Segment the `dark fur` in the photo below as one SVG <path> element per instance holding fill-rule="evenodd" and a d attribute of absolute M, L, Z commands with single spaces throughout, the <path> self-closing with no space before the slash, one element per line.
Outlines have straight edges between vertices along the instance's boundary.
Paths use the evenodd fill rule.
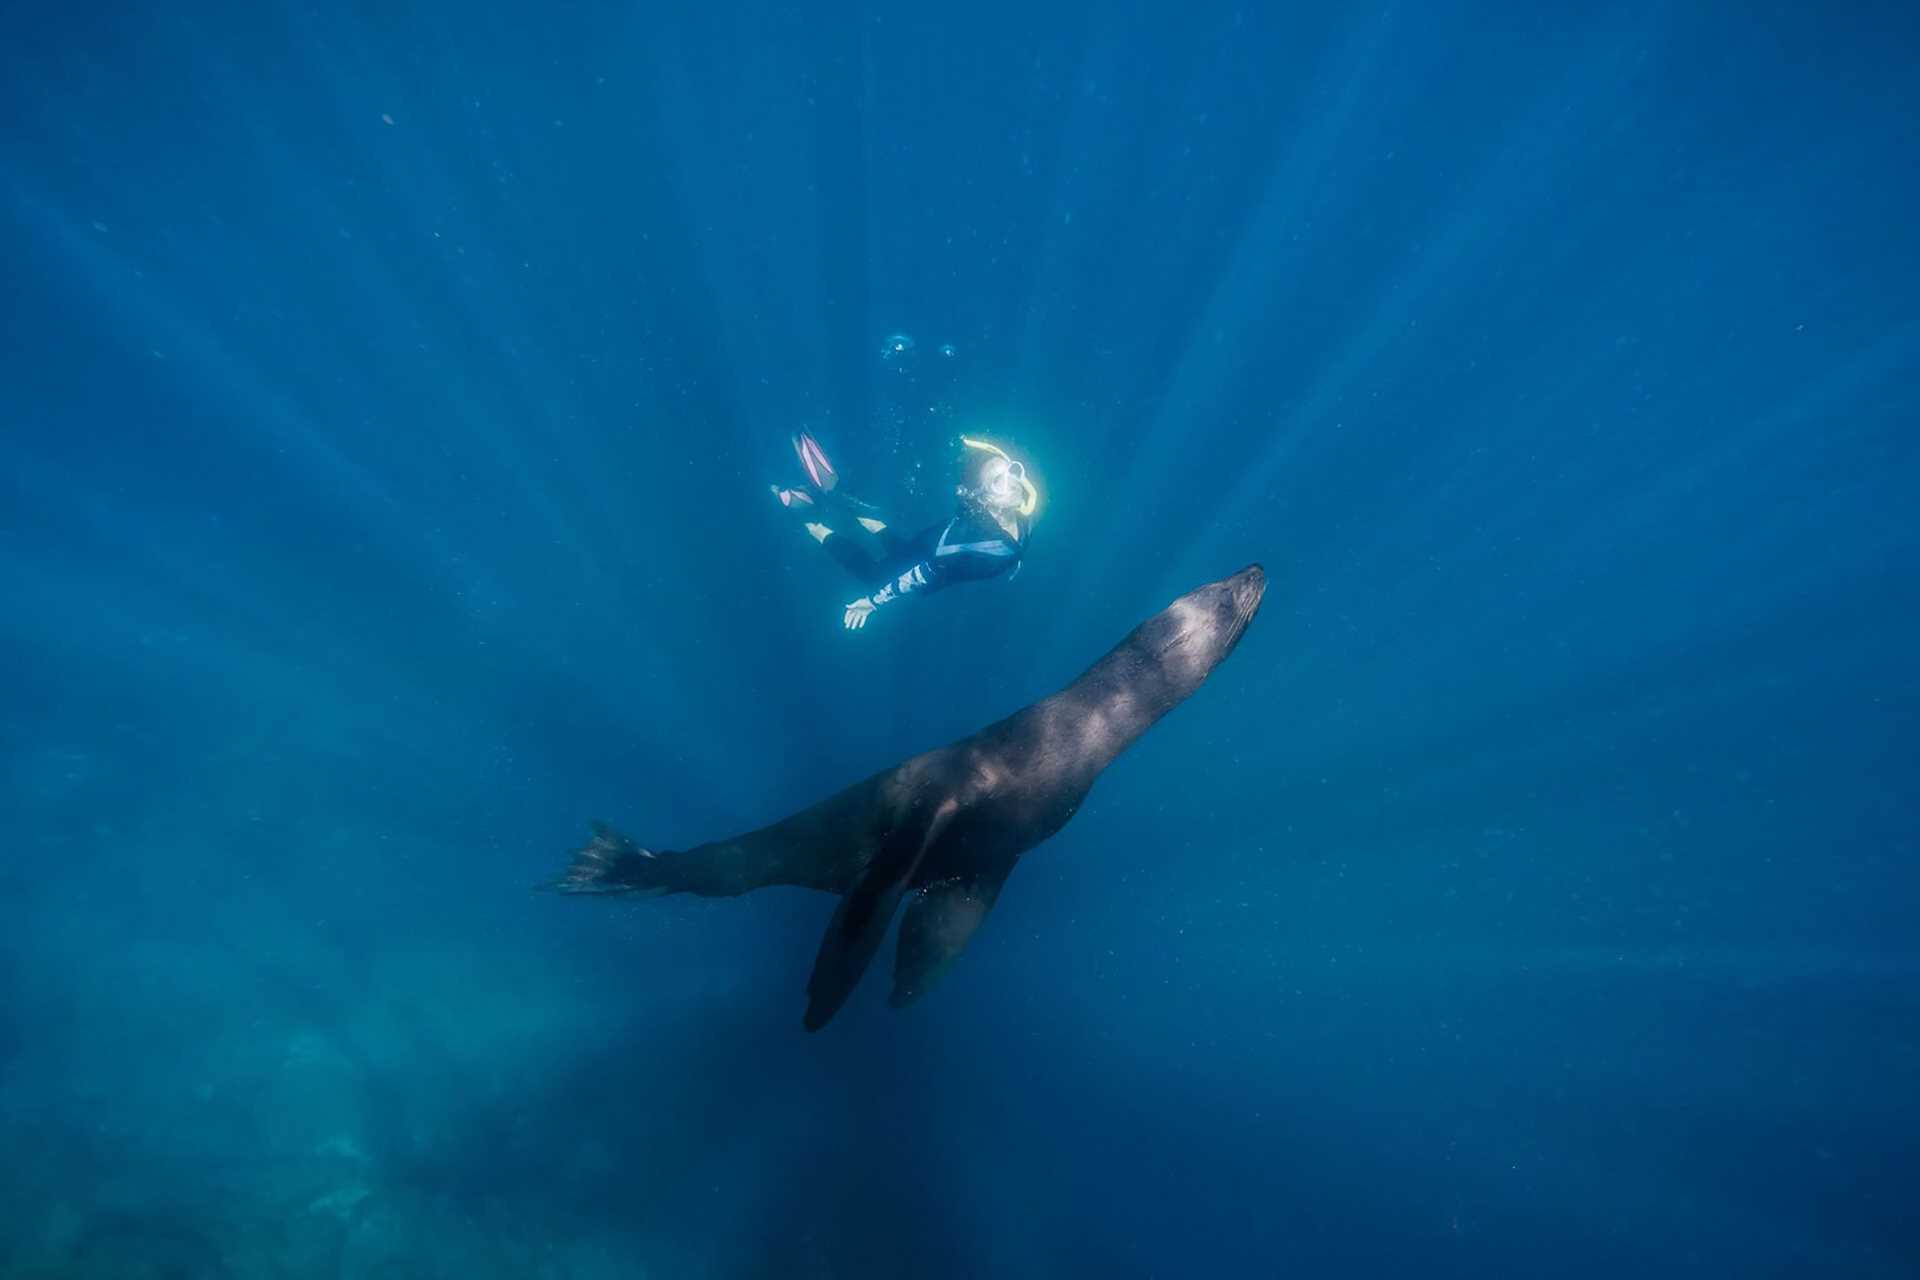
<path fill-rule="evenodd" d="M 768 827 L 678 853 L 651 853 L 600 824 L 553 887 L 569 893 L 673 893 L 731 896 L 769 885 L 799 885 L 841 895 L 810 978 L 806 1026 L 815 1030 L 832 1017 L 862 975 L 902 899 L 911 897 L 900 932 L 891 1004 L 901 1007 L 923 993 L 957 958 L 983 919 L 1020 856 L 1058 831 L 1074 815 L 1101 771 L 1159 718 L 1190 695 L 1234 648 L 1260 604 L 1266 580 L 1258 565 L 1189 593 L 1143 624 L 1067 688 L 953 744 L 913 757 Z"/>

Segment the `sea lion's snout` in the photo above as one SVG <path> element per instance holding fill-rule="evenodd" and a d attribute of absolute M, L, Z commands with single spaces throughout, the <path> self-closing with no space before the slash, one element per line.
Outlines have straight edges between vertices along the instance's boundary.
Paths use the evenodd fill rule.
<path fill-rule="evenodd" d="M 1268 583 L 1263 567 L 1256 562 L 1217 584 L 1215 590 L 1225 589 L 1221 607 L 1221 645 L 1214 662 L 1223 661 L 1236 646 L 1261 604 Z"/>
<path fill-rule="evenodd" d="M 1256 562 L 1228 579 L 1228 585 L 1238 610 L 1243 618 L 1250 619 L 1261 604 L 1267 584 L 1267 578 L 1262 566 Z"/>

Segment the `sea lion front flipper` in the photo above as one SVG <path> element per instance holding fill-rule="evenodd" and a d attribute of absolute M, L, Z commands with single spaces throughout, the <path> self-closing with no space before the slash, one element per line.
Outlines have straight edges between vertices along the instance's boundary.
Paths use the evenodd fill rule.
<path fill-rule="evenodd" d="M 899 933 L 890 1006 L 900 1009 L 919 997 L 944 975 L 964 949 L 995 902 L 1012 865 L 976 876 L 950 879 L 923 888 L 908 905 Z"/>
<path fill-rule="evenodd" d="M 807 987 L 809 1002 L 803 1023 L 808 1030 L 819 1030 L 837 1012 L 863 974 L 883 938 L 892 917 L 926 853 L 960 806 L 951 796 L 940 804 L 923 826 L 909 821 L 894 830 L 854 885 L 843 895 L 823 938 Z"/>

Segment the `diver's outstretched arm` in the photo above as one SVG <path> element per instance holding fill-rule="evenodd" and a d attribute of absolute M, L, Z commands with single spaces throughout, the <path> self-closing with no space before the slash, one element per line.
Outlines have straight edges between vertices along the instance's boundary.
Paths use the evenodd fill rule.
<path fill-rule="evenodd" d="M 937 561 L 927 560 L 915 564 L 866 596 L 847 605 L 842 623 L 849 631 L 863 628 L 876 609 L 913 592 L 935 589 L 937 585 L 943 585 Z"/>
<path fill-rule="evenodd" d="M 846 605 L 842 622 L 849 631 L 863 628 L 875 610 L 905 596 L 936 591 L 960 581 L 989 578 L 1006 572 L 1020 561 L 1020 545 L 995 530 L 982 538 L 983 530 L 959 516 L 940 528 L 936 537 L 932 529 L 924 537 L 933 544 L 926 558 L 908 566 L 867 596 Z"/>

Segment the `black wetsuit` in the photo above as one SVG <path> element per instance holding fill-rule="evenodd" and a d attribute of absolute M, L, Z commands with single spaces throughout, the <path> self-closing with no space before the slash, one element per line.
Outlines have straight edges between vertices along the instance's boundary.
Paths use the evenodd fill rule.
<path fill-rule="evenodd" d="M 989 578 L 1014 572 L 1021 561 L 1030 530 L 1027 520 L 1012 516 L 1018 534 L 1011 534 L 979 504 L 963 500 L 952 517 L 905 539 L 885 528 L 873 533 L 858 522 L 864 505 L 836 494 L 819 495 L 816 507 L 799 511 L 803 519 L 824 525 L 832 531 L 821 544 L 836 561 L 867 585 L 874 604 L 884 604 L 900 596 L 943 589 L 958 582 Z"/>

